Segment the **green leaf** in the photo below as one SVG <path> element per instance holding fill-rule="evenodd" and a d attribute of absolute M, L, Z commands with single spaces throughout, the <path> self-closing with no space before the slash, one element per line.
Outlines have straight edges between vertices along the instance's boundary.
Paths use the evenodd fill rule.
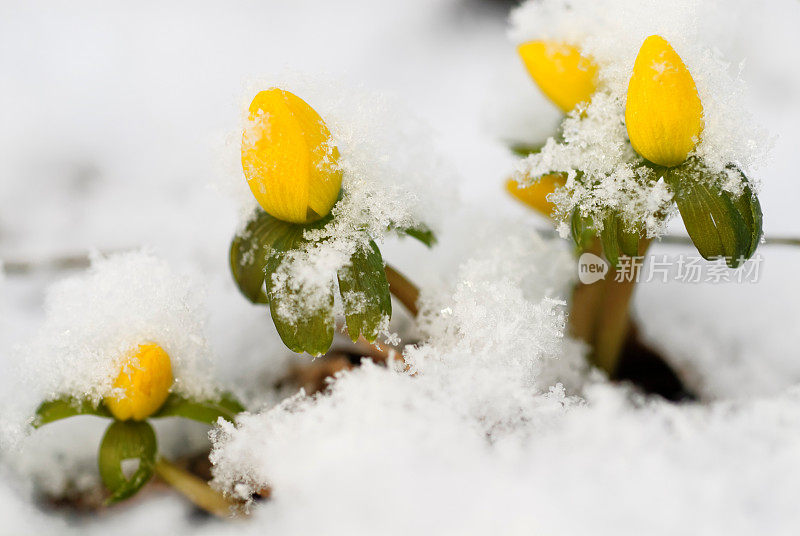
<path fill-rule="evenodd" d="M 381 254 L 377 245 L 371 241 L 368 247 L 359 250 L 351 258 L 351 264 L 339 270 L 338 276 L 340 291 L 344 304 L 347 327 L 351 338 L 355 342 L 361 333 L 368 341 L 373 342 L 376 338 L 378 329 L 384 317 L 391 317 L 391 297 Z"/>
<path fill-rule="evenodd" d="M 303 311 L 301 318 L 287 319 L 279 314 L 283 302 L 292 298 L 286 294 L 295 292 L 284 285 L 280 286 L 275 284 L 271 276 L 280 264 L 281 255 L 271 258 L 267 266 L 267 289 L 270 300 L 270 310 L 271 316 L 279 335 L 286 346 L 291 350 L 298 353 L 305 352 L 316 356 L 325 354 L 333 342 L 334 329 L 333 308 L 334 300 L 332 284 L 332 279 L 328 298 L 322 307 L 314 311 Z"/>
<path fill-rule="evenodd" d="M 167 399 L 164 404 L 151 418 L 176 417 L 182 417 L 212 425 L 216 424 L 219 416 L 233 423 L 236 415 L 246 410 L 230 393 L 223 393 L 220 398 L 216 400 L 195 401 L 185 398 L 173 393 Z"/>
<path fill-rule="evenodd" d="M 40 405 L 36 411 L 36 415 L 32 423 L 36 429 L 46 424 L 69 417 L 80 415 L 92 415 L 109 418 L 113 417 L 105 406 L 101 401 L 96 407 L 89 399 L 79 399 L 68 397 L 58 399 L 45 402 Z"/>
<path fill-rule="evenodd" d="M 545 147 L 546 141 L 541 143 L 514 143 L 508 146 L 511 152 L 518 156 L 522 157 L 526 157 L 532 154 L 539 153 Z"/>
<path fill-rule="evenodd" d="M 714 183 L 714 177 L 709 177 L 704 169 L 690 163 L 671 169 L 667 176 L 670 185 L 675 193 L 675 200 L 689 235 L 701 256 L 709 260 L 724 257 L 731 268 L 736 268 L 755 251 L 761 232 L 761 223 L 760 208 L 752 202 L 753 197 L 741 199 L 740 207 L 734 202 L 733 196 L 719 187 L 709 185 Z M 745 216 L 752 222 L 749 226 L 743 213 L 749 213 Z"/>
<path fill-rule="evenodd" d="M 592 225 L 591 219 L 581 216 L 579 208 L 574 208 L 571 219 L 571 234 L 574 241 L 578 248 L 582 251 L 589 247 L 593 238 L 595 237 L 596 233 Z"/>
<path fill-rule="evenodd" d="M 428 227 L 423 224 L 411 227 L 400 227 L 394 228 L 398 234 L 405 235 L 414 238 L 430 248 L 436 244 L 436 238 L 433 232 Z"/>
<path fill-rule="evenodd" d="M 273 276 L 285 258 L 286 253 L 301 246 L 304 242 L 302 226 L 295 227 L 274 241 L 272 253 L 265 267 L 267 295 L 269 299 L 271 317 L 282 340 L 287 347 L 298 354 L 304 352 L 314 355 L 322 355 L 329 349 L 333 341 L 334 329 L 333 306 L 334 301 L 333 288 L 333 274 L 331 274 L 331 284 L 328 297 L 323 306 L 315 311 L 303 311 L 301 318 L 286 319 L 278 313 L 284 306 L 293 310 L 291 302 L 298 291 L 292 288 L 288 281 L 276 282 Z"/>
<path fill-rule="evenodd" d="M 611 266 L 615 267 L 619 265 L 619 255 L 618 222 L 617 218 L 614 214 L 610 214 L 604 221 L 604 226 L 600 234 L 602 244 L 604 253 Z"/>
<path fill-rule="evenodd" d="M 623 254 L 629 257 L 636 257 L 639 252 L 639 233 L 634 229 L 626 227 L 622 221 L 617 217 L 617 238 L 619 249 Z"/>
<path fill-rule="evenodd" d="M 150 479 L 153 475 L 157 451 L 157 446 L 155 434 L 151 426 L 146 421 L 115 421 L 108 428 L 101 443 L 98 456 L 98 466 L 103 483 L 112 493 L 107 503 L 114 503 L 129 498 L 139 491 Z M 123 466 L 123 462 L 127 465 L 132 462 L 136 468 L 130 476 L 126 476 Z"/>
<path fill-rule="evenodd" d="M 619 265 L 619 259 L 620 255 L 625 255 L 629 257 L 635 257 L 638 255 L 639 235 L 638 231 L 627 227 L 618 213 L 610 213 L 604 221 L 604 227 L 600 234 L 602 244 L 605 255 L 611 265 L 615 267 Z"/>
<path fill-rule="evenodd" d="M 749 236 L 749 242 L 747 247 L 743 254 L 743 259 L 748 259 L 752 257 L 758 246 L 763 233 L 763 217 L 759 201 L 755 193 L 750 186 L 749 181 L 743 173 L 738 168 L 732 167 L 740 175 L 745 184 L 742 194 L 738 197 L 732 199 L 734 205 L 741 215 L 747 229 L 747 233 Z"/>
<path fill-rule="evenodd" d="M 332 220 L 331 214 L 317 221 L 303 225 L 280 221 L 258 208 L 256 215 L 241 234 L 234 238 L 231 248 L 231 270 L 241 292 L 253 303 L 269 303 L 272 320 L 283 342 L 295 352 L 306 352 L 316 355 L 326 352 L 333 340 L 333 292 L 331 287 L 329 305 L 294 322 L 290 321 L 276 314 L 286 300 L 290 300 L 295 292 L 291 287 L 291 282 L 282 282 L 280 287 L 276 286 L 272 276 L 283 261 L 287 252 L 301 248 L 305 245 L 304 232 L 309 229 L 320 229 Z M 331 273 L 331 286 L 333 281 Z"/>
<path fill-rule="evenodd" d="M 320 220 L 304 225 L 290 223 L 275 218 L 258 207 L 256 214 L 248 223 L 243 231 L 235 236 L 231 244 L 230 255 L 230 264 L 233 277 L 239 289 L 251 302 L 265 304 L 269 302 L 264 289 L 265 273 L 266 265 L 273 248 L 279 247 L 290 235 L 292 243 L 299 243 L 298 237 L 302 237 L 303 230 L 319 228 L 327 224 L 333 218 L 330 214 Z"/>
<path fill-rule="evenodd" d="M 301 248 L 306 244 L 303 234 L 307 229 L 319 229 L 331 221 L 332 215 L 328 215 L 320 220 L 303 225 L 280 221 L 258 208 L 256 215 L 241 234 L 234 238 L 231 248 L 231 270 L 241 292 L 254 303 L 269 303 L 272 319 L 283 342 L 295 352 L 307 352 L 315 355 L 326 352 L 333 340 L 333 292 L 331 288 L 329 305 L 292 323 L 277 314 L 286 300 L 290 300 L 295 292 L 290 282 L 284 281 L 279 288 L 272 277 L 284 259 L 287 252 Z M 331 286 L 333 281 L 331 273 Z"/>
<path fill-rule="evenodd" d="M 244 230 L 233 239 L 230 250 L 230 264 L 233 277 L 243 295 L 253 303 L 267 303 L 267 297 L 264 290 L 264 271 L 271 245 L 275 238 L 281 234 L 287 224 L 271 216 L 259 208 L 256 215 L 247 225 Z"/>

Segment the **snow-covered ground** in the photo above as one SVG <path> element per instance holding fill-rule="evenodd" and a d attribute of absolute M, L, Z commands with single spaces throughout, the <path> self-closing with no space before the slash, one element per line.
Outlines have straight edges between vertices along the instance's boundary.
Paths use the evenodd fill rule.
<path fill-rule="evenodd" d="M 800 295 L 800 249 L 763 245 L 759 283 L 731 284 L 644 283 L 636 292 L 635 315 L 647 340 L 662 352 L 703 402 L 678 406 L 643 398 L 585 371 L 580 345 L 561 336 L 569 265 L 566 242 L 539 238 L 532 229 L 548 225 L 509 199 L 501 186 L 515 164 L 501 138 L 549 131 L 559 117 L 526 76 L 509 37 L 506 2 L 467 0 L 236 2 L 75 2 L 0 3 L 0 256 L 7 273 L 0 276 L 0 387 L 5 401 L 18 398 L 23 351 L 46 321 L 43 306 L 47 286 L 77 272 L 41 266 L 51 258 L 147 247 L 206 289 L 208 349 L 219 381 L 249 396 L 253 411 L 237 429 L 219 429 L 215 435 L 216 482 L 222 487 L 272 485 L 274 499 L 254 505 L 250 519 L 227 523 L 197 519 L 179 496 L 161 490 L 93 517 L 68 518 L 64 511 L 42 511 L 36 501 L 39 491 L 94 485 L 94 455 L 104 427 L 88 417 L 56 423 L 2 454 L 0 477 L 0 534 L 86 532 L 126 534 L 236 533 L 613 534 L 794 534 L 800 521 L 793 499 L 800 494 L 800 309 L 793 298 Z M 429 314 L 421 328 L 431 341 L 407 353 L 418 376 L 367 365 L 338 380 L 330 395 L 313 401 L 296 399 L 270 410 L 277 400 L 268 387 L 296 357 L 284 348 L 262 307 L 252 306 L 238 294 L 229 272 L 227 250 L 241 213 L 225 184 L 242 179 L 235 165 L 241 115 L 255 85 L 297 76 L 391 96 L 411 119 L 430 125 L 434 141 L 426 144 L 456 192 L 441 201 L 439 246 L 431 251 L 412 240 L 387 240 L 382 256 L 425 288 Z M 758 173 L 766 236 L 800 235 L 795 213 L 800 194 L 795 165 L 800 109 L 800 65 L 796 60 L 800 2 L 718 2 L 722 55 L 742 67 L 751 113 L 773 138 L 770 158 Z M 158 427 L 162 451 L 176 454 L 206 444 L 205 426 L 166 422 Z M 689 247 L 656 243 L 654 255 L 692 254 Z"/>

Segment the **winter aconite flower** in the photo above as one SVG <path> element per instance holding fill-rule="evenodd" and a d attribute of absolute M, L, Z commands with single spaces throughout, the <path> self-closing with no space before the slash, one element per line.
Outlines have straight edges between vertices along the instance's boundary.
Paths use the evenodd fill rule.
<path fill-rule="evenodd" d="M 521 186 L 517 180 L 509 179 L 506 184 L 507 191 L 515 198 L 542 214 L 548 217 L 552 215 L 555 205 L 547 197 L 556 190 L 555 189 L 564 185 L 565 181 L 564 175 L 560 173 L 543 175 L 538 181 L 526 186 Z"/>
<path fill-rule="evenodd" d="M 628 134 L 633 148 L 642 156 L 653 163 L 670 167 L 683 163 L 697 143 L 703 127 L 703 109 L 694 80 L 680 57 L 666 40 L 657 35 L 652 35 L 644 41 L 637 56 L 628 88 L 625 116 Z"/>
<path fill-rule="evenodd" d="M 264 211 L 278 219 L 294 223 L 308 223 L 319 219 L 329 213 L 337 199 L 341 188 L 342 173 L 338 166 L 338 150 L 331 140 L 331 134 L 320 116 L 304 101 L 288 91 L 273 88 L 257 94 L 249 107 L 248 124 L 243 134 L 241 156 L 244 173 L 253 194 Z"/>
<path fill-rule="evenodd" d="M 250 120 L 242 141 L 242 161 L 251 189 L 261 206 L 249 212 L 249 218 L 232 240 L 229 252 L 231 273 L 241 293 L 253 303 L 267 305 L 272 322 L 285 346 L 295 352 L 319 356 L 330 352 L 338 326 L 345 327 L 352 341 L 376 341 L 379 336 L 387 336 L 392 310 L 389 278 L 378 243 L 388 233 L 410 236 L 431 247 L 435 241 L 434 233 L 418 217 L 429 210 L 420 204 L 425 198 L 407 187 L 418 181 L 426 188 L 442 174 L 427 162 L 427 143 L 421 140 L 406 112 L 386 114 L 390 109 L 382 96 L 373 103 L 370 97 L 349 89 L 329 102 L 337 109 L 336 138 L 344 142 L 342 159 L 323 120 L 307 103 L 291 93 L 275 88 L 257 94 L 249 109 Z M 416 310 L 415 298 L 408 301 L 410 309 Z M 336 95 L 326 87 L 322 94 Z"/>
<path fill-rule="evenodd" d="M 531 41 L 518 46 L 518 52 L 531 76 L 546 96 L 554 103 L 565 112 L 571 111 L 577 104 L 589 101 L 596 88 L 597 67 L 592 60 L 582 55 L 576 47 L 564 43 L 545 41 Z"/>
<path fill-rule="evenodd" d="M 173 377 L 170 358 L 166 352 L 157 344 L 141 345 L 124 360 L 119 374 L 115 380 L 113 385 L 115 393 L 104 398 L 105 405 L 116 419 L 123 421 L 131 419 L 139 421 L 145 419 L 153 414 L 163 405 L 169 394 L 170 389 L 173 383 Z"/>

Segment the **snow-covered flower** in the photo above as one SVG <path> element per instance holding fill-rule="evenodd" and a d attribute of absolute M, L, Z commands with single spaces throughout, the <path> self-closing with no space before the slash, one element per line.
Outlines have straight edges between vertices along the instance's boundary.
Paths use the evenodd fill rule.
<path fill-rule="evenodd" d="M 654 163 L 669 167 L 681 164 L 696 145 L 703 127 L 703 108 L 692 75 L 680 57 L 666 40 L 658 35 L 651 35 L 642 44 L 635 62 L 628 88 L 625 115 L 627 130 L 632 146 L 641 156 Z"/>
<path fill-rule="evenodd" d="M 292 93 L 278 88 L 271 88 L 256 95 L 249 107 L 248 124 L 243 134 L 241 152 L 242 166 L 250 188 L 258 203 L 267 213 L 280 220 L 295 223 L 309 223 L 327 215 L 337 200 L 342 185 L 342 171 L 338 164 L 339 153 L 337 147 L 331 143 L 331 135 L 321 116 L 303 100 Z"/>
<path fill-rule="evenodd" d="M 214 399 L 219 393 L 211 366 L 211 357 L 205 334 L 203 291 L 187 275 L 175 271 L 168 263 L 146 251 L 134 251 L 104 257 L 94 255 L 89 270 L 55 283 L 48 291 L 45 304 L 46 318 L 36 337 L 21 348 L 24 374 L 29 380 L 28 390 L 39 400 L 53 400 L 63 397 L 74 400 L 85 400 L 94 408 L 130 387 L 139 385 L 147 392 L 155 378 L 143 373 L 146 369 L 153 373 L 152 364 L 163 359 L 169 362 L 169 376 L 176 380 L 168 385 L 172 394 L 190 400 Z M 144 345 L 158 345 L 163 357 L 144 350 L 155 350 Z"/>
<path fill-rule="evenodd" d="M 566 113 L 574 109 L 576 105 L 589 101 L 596 88 L 597 67 L 591 59 L 581 54 L 578 48 L 570 44 L 554 41 L 537 41 L 525 42 L 518 47 L 518 52 L 527 70 L 542 91 L 549 99 Z"/>
<path fill-rule="evenodd" d="M 525 62 L 546 95 L 566 99 L 561 107 L 569 111 L 556 132 L 542 145 L 531 148 L 517 166 L 514 178 L 525 188 L 551 173 L 563 173 L 567 180 L 546 197 L 554 204 L 553 215 L 562 236 L 572 235 L 579 247 L 591 245 L 583 240 L 590 235 L 600 237 L 607 260 L 616 265 L 620 253 L 629 256 L 639 255 L 638 240 L 663 236 L 670 218 L 679 212 L 698 251 L 706 259 L 724 258 L 734 268 L 753 255 L 761 235 L 761 210 L 756 195 L 757 182 L 749 178 L 760 159 L 763 143 L 757 139 L 743 109 L 741 80 L 731 78 L 727 62 L 714 50 L 718 39 L 711 30 L 687 35 L 684 28 L 702 14 L 703 2 L 693 1 L 665 18 L 662 4 L 624 0 L 544 0 L 527 2 L 514 11 L 512 36 L 531 60 Z M 582 57 L 594 68 L 580 68 Z M 584 105 L 571 108 L 583 99 Z M 584 95 L 574 95 L 581 87 Z"/>
<path fill-rule="evenodd" d="M 441 212 L 441 201 L 453 195 L 423 194 L 432 190 L 452 192 L 442 168 L 424 130 L 413 115 L 404 111 L 394 114 L 383 99 L 349 89 L 330 90 L 331 83 L 296 84 L 291 82 L 267 86 L 289 87 L 293 93 L 279 88 L 259 92 L 250 106 L 242 140 L 242 162 L 251 190 L 261 207 L 250 207 L 230 247 L 231 273 L 244 296 L 254 303 L 269 304 L 270 315 L 282 340 L 291 351 L 320 355 L 331 349 L 338 315 L 344 315 L 349 335 L 355 341 L 361 336 L 370 341 L 387 332 L 391 311 L 390 290 L 379 245 L 388 233 L 410 236 L 431 247 L 436 240 L 427 222 Z M 314 110 L 296 95 L 301 94 L 325 115 L 328 127 Z M 243 185 L 237 172 L 237 185 Z M 335 300 L 337 290 L 342 299 Z"/>
<path fill-rule="evenodd" d="M 169 355 L 157 344 L 140 345 L 135 352 L 130 353 L 122 365 L 120 372 L 113 384 L 114 394 L 107 395 L 104 399 L 104 403 L 115 418 L 122 421 L 130 419 L 137 420 L 145 419 L 154 413 L 163 405 L 167 398 L 174 379 Z"/>
<path fill-rule="evenodd" d="M 159 457 L 155 432 L 148 420 L 169 417 L 181 417 L 213 425 L 220 418 L 232 421 L 244 408 L 231 394 L 221 392 L 208 363 L 208 351 L 197 297 L 199 292 L 183 275 L 175 273 L 165 262 L 146 252 L 129 252 L 104 258 L 95 256 L 88 272 L 60 281 L 49 290 L 46 303 L 47 317 L 37 337 L 25 348 L 25 374 L 30 380 L 26 395 L 37 398 L 38 408 L 25 420 L 36 428 L 70 417 L 88 415 L 111 419 L 98 451 L 98 464 L 101 480 L 109 492 L 108 502 L 120 501 L 135 495 L 156 473 L 210 512 L 227 512 L 229 503 L 203 485 L 185 485 L 186 479 L 168 462 Z M 138 459 L 135 471 L 128 475 L 123 468 L 123 462 Z"/>

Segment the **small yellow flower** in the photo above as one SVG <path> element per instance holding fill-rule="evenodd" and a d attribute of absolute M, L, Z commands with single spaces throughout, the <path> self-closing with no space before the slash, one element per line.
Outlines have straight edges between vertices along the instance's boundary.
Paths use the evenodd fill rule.
<path fill-rule="evenodd" d="M 116 394 L 104 397 L 105 404 L 115 418 L 122 421 L 132 419 L 139 421 L 145 419 L 157 411 L 163 404 L 168 396 L 173 380 L 171 362 L 167 353 L 157 344 L 141 345 L 124 360 L 119 374 L 113 384 Z"/>
<path fill-rule="evenodd" d="M 547 199 L 547 196 L 555 191 L 555 189 L 564 185 L 566 181 L 565 177 L 559 173 L 554 173 L 543 176 L 537 181 L 528 186 L 521 186 L 515 179 L 509 179 L 506 184 L 507 191 L 515 198 L 547 217 L 551 217 L 555 205 Z"/>
<path fill-rule="evenodd" d="M 674 166 L 682 163 L 697 144 L 703 127 L 703 109 L 694 80 L 680 57 L 666 40 L 657 35 L 652 35 L 644 41 L 637 56 L 628 88 L 625 116 L 628 134 L 633 147 L 641 156 L 654 163 L 664 166 Z"/>
<path fill-rule="evenodd" d="M 256 94 L 249 108 L 248 125 L 243 134 L 241 154 L 242 166 L 251 190 L 261 207 L 275 218 L 294 223 L 306 223 L 314 221 L 328 214 L 337 200 L 342 180 L 342 173 L 338 166 L 339 153 L 323 120 L 306 102 L 288 91 L 273 88 Z"/>
<path fill-rule="evenodd" d="M 531 41 L 518 46 L 518 52 L 531 76 L 546 96 L 554 103 L 565 112 L 571 111 L 577 104 L 589 101 L 596 88 L 597 67 L 591 59 L 581 55 L 577 48 L 569 44 L 547 41 Z"/>

